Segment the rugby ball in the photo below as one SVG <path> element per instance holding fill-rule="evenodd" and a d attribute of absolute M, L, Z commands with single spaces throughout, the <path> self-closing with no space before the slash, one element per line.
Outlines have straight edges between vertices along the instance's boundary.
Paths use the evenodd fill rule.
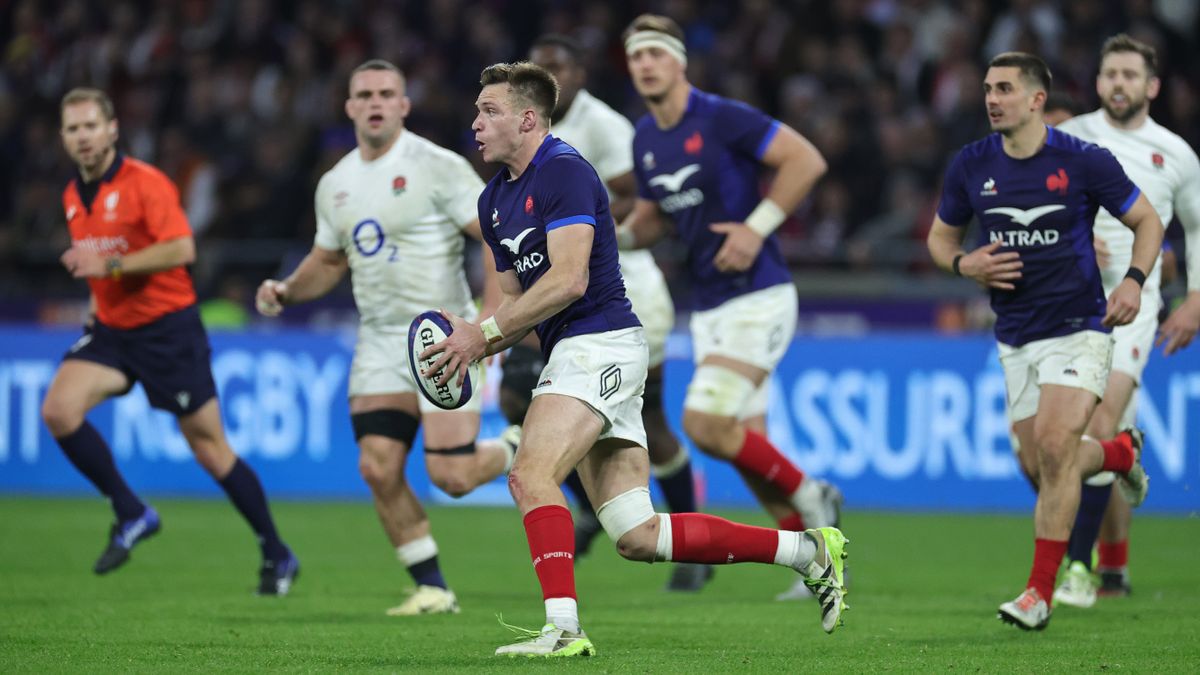
<path fill-rule="evenodd" d="M 428 376 L 422 376 L 421 372 L 430 368 L 441 355 L 439 354 L 423 361 L 419 359 L 420 354 L 433 345 L 446 339 L 454 331 L 449 322 L 438 311 L 430 310 L 417 315 L 411 323 L 408 335 L 409 364 L 413 378 L 422 394 L 432 403 L 442 409 L 451 410 L 459 408 L 468 402 L 481 379 L 482 372 L 479 362 L 472 363 L 460 388 L 457 384 L 457 377 L 453 376 L 445 385 L 439 385 L 438 381 L 444 368 L 435 373 L 431 372 Z"/>

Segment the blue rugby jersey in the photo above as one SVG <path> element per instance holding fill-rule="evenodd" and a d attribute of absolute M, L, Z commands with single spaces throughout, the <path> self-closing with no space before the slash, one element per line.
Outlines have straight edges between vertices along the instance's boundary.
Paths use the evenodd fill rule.
<path fill-rule="evenodd" d="M 768 237 L 752 266 L 744 272 L 722 273 L 712 263 L 726 236 L 710 231 L 709 225 L 721 222 L 743 222 L 760 201 L 759 179 L 761 159 L 781 124 L 751 106 L 692 88 L 684 115 L 673 128 L 659 129 L 651 115 L 647 114 L 637 122 L 633 149 L 639 197 L 657 202 L 661 210 L 674 221 L 677 233 L 688 246 L 687 267 L 692 288 L 693 309 L 708 310 L 740 295 L 792 281 L 774 234 Z"/>
<path fill-rule="evenodd" d="M 998 341 L 1011 346 L 1086 330 L 1110 331 L 1101 325 L 1107 305 L 1093 246 L 1093 221 L 1099 206 L 1119 217 L 1131 208 L 1140 193 L 1108 150 L 1048 127 L 1048 136 L 1042 149 L 1027 159 L 1010 158 L 1003 150 L 1001 134 L 995 133 L 964 147 L 948 167 L 937 215 L 950 226 L 966 226 L 974 215 L 981 221 L 981 245 L 996 241 L 1003 242 L 998 252 L 1017 251 L 1024 265 L 1014 291 L 991 289 L 991 305 L 997 317 L 995 332 Z"/>
<path fill-rule="evenodd" d="M 641 325 L 632 310 L 618 266 L 618 253 L 606 189 L 593 168 L 571 146 L 552 136 L 548 136 L 520 177 L 512 182 L 506 166 L 488 182 L 479 198 L 479 216 L 484 239 L 493 252 L 499 272 L 514 269 L 523 289 L 528 290 L 551 266 L 547 245 L 547 232 L 560 227 L 583 223 L 595 228 L 589 264 L 589 283 L 584 295 L 559 313 L 547 319 L 536 327 L 544 356 L 548 359 L 555 344 L 566 337 L 617 330 Z"/>

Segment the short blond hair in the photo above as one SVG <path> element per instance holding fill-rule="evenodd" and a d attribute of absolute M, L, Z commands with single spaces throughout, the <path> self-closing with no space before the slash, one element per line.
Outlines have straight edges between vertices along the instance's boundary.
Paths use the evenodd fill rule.
<path fill-rule="evenodd" d="M 101 89 L 86 87 L 76 87 L 67 92 L 61 100 L 60 113 L 68 106 L 91 101 L 96 104 L 107 121 L 115 120 L 115 110 L 111 98 Z"/>

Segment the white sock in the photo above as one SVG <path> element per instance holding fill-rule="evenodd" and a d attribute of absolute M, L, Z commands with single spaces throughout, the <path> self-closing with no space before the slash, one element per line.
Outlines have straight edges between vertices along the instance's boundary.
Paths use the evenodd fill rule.
<path fill-rule="evenodd" d="M 806 528 L 817 528 L 831 525 L 827 520 L 824 513 L 820 483 L 806 475 L 795 492 L 790 496 L 789 500 L 794 508 L 800 513 Z"/>
<path fill-rule="evenodd" d="M 669 514 L 658 513 L 657 515 L 659 528 L 656 548 L 655 562 L 664 561 L 671 562 L 673 554 L 673 539 L 671 519 Z"/>
<path fill-rule="evenodd" d="M 775 564 L 779 565 L 788 566 L 798 571 L 812 562 L 817 550 L 816 544 L 811 537 L 802 532 L 778 530 L 779 542 L 775 557 Z"/>
<path fill-rule="evenodd" d="M 437 555 L 438 549 L 435 541 L 430 535 L 426 535 L 410 542 L 401 545 L 396 548 L 398 559 L 407 567 L 423 562 Z"/>
<path fill-rule="evenodd" d="M 580 628 L 577 603 L 576 599 L 567 597 L 545 599 L 546 621 L 560 629 L 573 633 L 580 633 Z"/>

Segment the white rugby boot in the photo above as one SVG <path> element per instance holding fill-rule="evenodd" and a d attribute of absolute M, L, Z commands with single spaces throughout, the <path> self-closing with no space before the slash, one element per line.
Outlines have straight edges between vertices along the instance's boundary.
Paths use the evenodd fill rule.
<path fill-rule="evenodd" d="M 460 610 L 455 594 L 451 590 L 434 586 L 422 585 L 417 587 L 403 603 L 386 611 L 387 616 L 413 616 L 431 614 L 457 614 Z"/>
<path fill-rule="evenodd" d="M 1118 474 L 1117 487 L 1131 507 L 1138 507 L 1144 502 L 1148 493 L 1149 483 L 1149 478 L 1141 462 L 1141 458 L 1144 440 L 1142 431 L 1134 426 L 1120 432 L 1129 434 L 1131 438 L 1131 443 L 1135 453 L 1135 459 L 1130 471 Z"/>
<path fill-rule="evenodd" d="M 519 636 L 520 640 L 500 647 L 495 652 L 495 656 L 520 657 L 534 658 L 539 657 L 546 658 L 596 655 L 596 649 L 591 641 L 581 629 L 578 633 L 567 632 L 548 622 L 540 631 L 528 630 L 500 622 Z"/>
<path fill-rule="evenodd" d="M 1063 581 L 1054 591 L 1052 601 L 1055 606 L 1064 605 L 1081 608 L 1090 608 L 1096 603 L 1098 584 L 1094 576 L 1081 561 L 1072 561 L 1064 575 Z"/>
<path fill-rule="evenodd" d="M 844 560 L 847 556 L 845 548 L 849 542 L 839 529 L 829 527 L 805 530 L 800 536 L 811 538 L 815 544 L 816 550 L 812 560 L 805 565 L 792 565 L 802 576 L 803 581 L 811 593 L 817 598 L 821 612 L 821 622 L 824 632 L 831 633 L 843 623 L 841 619 L 842 612 L 848 608 L 844 600 L 845 596 L 848 592 L 844 584 Z"/>
<path fill-rule="evenodd" d="M 997 617 L 1003 622 L 1014 625 L 1023 630 L 1043 630 L 1048 624 L 1051 614 L 1051 608 L 1035 588 L 1027 588 L 1016 599 L 1002 604 L 999 608 Z"/>

